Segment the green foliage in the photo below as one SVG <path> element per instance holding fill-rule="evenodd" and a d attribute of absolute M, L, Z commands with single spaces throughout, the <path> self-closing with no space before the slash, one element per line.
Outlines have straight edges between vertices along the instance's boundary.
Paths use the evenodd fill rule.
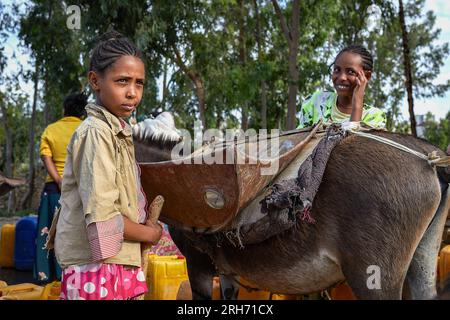
<path fill-rule="evenodd" d="M 62 116 L 62 102 L 65 95 L 82 90 L 84 78 L 82 79 L 84 74 L 80 59 L 81 51 L 85 49 L 77 40 L 77 33 L 67 32 L 66 21 L 67 17 L 62 2 L 50 0 L 35 0 L 28 5 L 24 14 L 20 20 L 20 27 L 19 36 L 31 51 L 36 64 L 39 66 L 39 72 L 43 81 L 43 95 L 44 105 L 47 109 L 49 113 L 49 122 L 55 121 Z"/>
<path fill-rule="evenodd" d="M 228 128 L 242 126 L 242 113 L 247 113 L 249 127 L 257 129 L 261 126 L 262 82 L 266 85 L 267 128 L 285 128 L 288 88 L 288 47 L 272 2 L 267 0 L 238 1 L 234 0 L 192 0 L 188 1 L 142 0 L 80 0 L 75 3 L 81 7 L 81 30 L 68 30 L 66 26 L 66 2 L 54 0 L 31 0 L 25 4 L 25 9 L 4 11 L 5 5 L 0 4 L 0 72 L 7 62 L 2 49 L 9 33 L 16 32 L 38 68 L 39 84 L 36 132 L 36 148 L 45 125 L 44 110 L 49 113 L 49 123 L 61 117 L 63 97 L 72 92 L 88 89 L 86 76 L 88 69 L 89 55 L 99 36 L 107 30 L 115 29 L 133 40 L 143 52 L 146 69 L 146 80 L 143 98 L 136 115 L 139 120 L 167 109 L 175 114 L 177 127 L 193 129 L 194 121 L 199 119 L 199 97 L 193 77 L 201 80 L 205 95 L 205 116 L 207 127 Z M 332 89 L 328 67 L 339 50 L 352 43 L 365 44 L 374 55 L 374 71 L 365 96 L 366 101 L 388 112 L 388 129 L 400 132 L 409 132 L 409 125 L 399 117 L 399 107 L 405 96 L 400 28 L 396 3 L 388 0 L 319 0 L 302 0 L 300 4 L 300 30 L 297 63 L 299 72 L 298 105 L 316 89 Z M 411 0 L 405 3 L 405 13 L 409 31 L 415 98 L 427 98 L 444 95 L 450 86 L 450 81 L 436 85 L 435 81 L 449 52 L 448 44 L 437 43 L 440 32 L 435 26 L 435 14 L 423 11 L 424 0 Z M 0 93 L 6 107 L 8 120 L 14 130 L 14 163 L 27 163 L 27 132 L 30 121 L 30 97 L 19 97 Z M 448 118 L 436 122 L 427 117 L 426 138 L 443 148 L 450 138 Z M 375 4 L 380 8 L 381 16 L 377 29 L 369 29 L 368 7 Z M 291 18 L 292 1 L 278 1 L 285 17 Z M 32 72 L 18 71 L 18 79 L 33 80 L 34 68 Z M 0 145 L 5 146 L 5 131 L 0 126 Z M 0 171 L 5 162 L 3 147 L 0 158 Z M 162 91 L 161 85 L 164 74 L 167 78 Z M 14 87 L 19 80 L 8 79 Z M 0 84 L 7 80 L 1 74 Z"/>
<path fill-rule="evenodd" d="M 445 118 L 438 121 L 439 122 L 435 121 L 434 117 L 429 111 L 425 116 L 424 126 L 425 132 L 425 138 L 434 145 L 439 146 L 442 150 L 446 151 L 448 146 L 450 145 L 450 112 L 448 112 Z"/>
<path fill-rule="evenodd" d="M 13 133 L 13 147 L 12 160 L 13 168 L 18 168 L 24 161 L 27 155 L 28 147 L 29 117 L 26 110 L 28 97 L 21 93 L 16 93 L 18 88 L 12 88 L 11 84 L 6 84 L 6 94 L 3 95 L 2 103 L 6 114 L 2 114 L 3 121 L 7 121 L 6 125 Z M 6 141 L 4 126 L 2 126 L 0 130 L 0 145 L 5 145 Z M 5 164 L 6 160 L 4 152 L 7 150 L 2 150 L 3 155 L 0 159 L 0 171 L 5 171 Z"/>

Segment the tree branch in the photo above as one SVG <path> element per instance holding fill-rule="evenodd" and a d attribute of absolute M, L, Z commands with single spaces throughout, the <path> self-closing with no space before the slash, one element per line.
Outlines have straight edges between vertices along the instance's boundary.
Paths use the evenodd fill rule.
<path fill-rule="evenodd" d="M 295 42 L 294 43 L 298 44 L 299 29 L 300 11 L 300 7 L 299 0 L 294 0 L 293 3 L 292 13 L 291 24 L 291 40 Z"/>
<path fill-rule="evenodd" d="M 279 18 L 282 30 L 287 40 L 288 44 L 290 44 L 292 40 L 291 34 L 285 18 L 281 10 L 277 1 L 278 0 L 271 0 L 274 7 L 276 13 Z"/>

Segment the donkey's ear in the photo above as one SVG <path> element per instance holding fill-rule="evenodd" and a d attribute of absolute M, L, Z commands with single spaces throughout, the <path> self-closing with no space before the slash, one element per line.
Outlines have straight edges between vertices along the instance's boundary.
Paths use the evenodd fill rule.
<path fill-rule="evenodd" d="M 165 124 L 168 127 L 174 129 L 176 129 L 175 123 L 173 115 L 169 112 L 166 111 L 161 113 L 155 118 Z"/>

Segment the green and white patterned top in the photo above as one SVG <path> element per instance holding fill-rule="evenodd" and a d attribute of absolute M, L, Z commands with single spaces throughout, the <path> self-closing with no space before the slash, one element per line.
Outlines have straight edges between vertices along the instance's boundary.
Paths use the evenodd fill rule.
<path fill-rule="evenodd" d="M 304 102 L 301 109 L 297 114 L 299 121 L 299 126 L 296 128 L 303 128 L 312 126 L 318 122 L 322 117 L 324 122 L 331 122 L 340 123 L 347 120 L 350 120 L 350 115 L 342 112 L 338 109 L 336 104 L 337 98 L 337 93 L 335 92 L 317 91 Z M 380 129 L 384 129 L 386 124 L 386 114 L 380 109 L 364 104 L 361 122 L 373 128 Z"/>

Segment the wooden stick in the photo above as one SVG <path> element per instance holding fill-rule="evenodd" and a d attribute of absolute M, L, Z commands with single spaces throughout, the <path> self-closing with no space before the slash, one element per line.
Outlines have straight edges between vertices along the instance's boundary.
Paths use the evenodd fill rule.
<path fill-rule="evenodd" d="M 164 199 L 163 196 L 159 195 L 154 198 L 154 199 L 150 205 L 149 208 L 147 220 L 149 220 L 154 223 L 158 223 L 158 220 L 164 203 Z M 142 251 L 142 257 L 143 263 L 142 270 L 146 279 L 147 279 L 148 265 L 148 255 L 151 249 L 151 246 L 144 246 L 143 250 Z M 141 295 L 140 300 L 144 300 L 144 295 Z"/>

